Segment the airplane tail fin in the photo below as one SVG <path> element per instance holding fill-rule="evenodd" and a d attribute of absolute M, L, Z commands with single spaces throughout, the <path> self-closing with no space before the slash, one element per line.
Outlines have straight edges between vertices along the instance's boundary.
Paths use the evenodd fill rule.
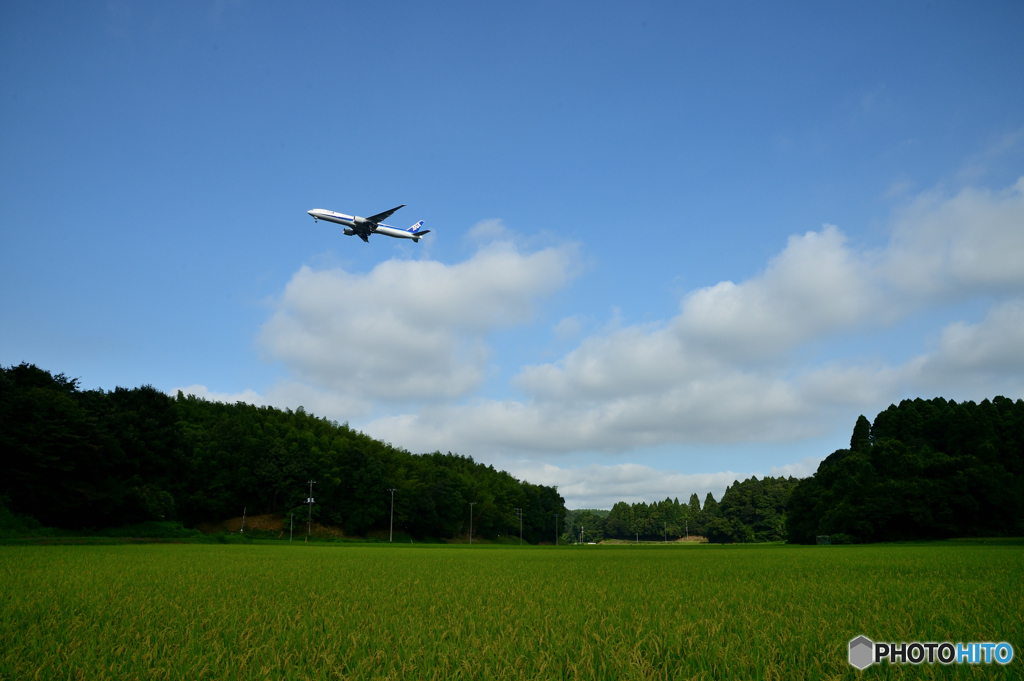
<path fill-rule="evenodd" d="M 421 230 L 421 229 L 425 221 L 420 220 L 407 230 L 406 231 L 412 235 L 414 242 L 418 243 L 419 239 L 430 232 L 430 230 Z"/>

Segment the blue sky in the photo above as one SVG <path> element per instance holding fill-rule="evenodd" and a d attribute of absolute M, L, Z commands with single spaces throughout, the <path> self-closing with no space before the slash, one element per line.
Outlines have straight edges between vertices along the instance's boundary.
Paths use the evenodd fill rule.
<path fill-rule="evenodd" d="M 847 443 L 855 420 L 907 397 L 1024 397 L 1024 29 L 1022 3 L 519 3 L 502 7 L 477 3 L 39 3 L 6 3 L 0 11 L 0 173 L 0 364 L 32 363 L 79 378 L 85 388 L 141 385 L 314 411 L 416 452 L 450 449 L 561 490 L 571 508 L 723 491 L 728 482 L 755 474 L 811 474 L 820 458 Z M 419 244 L 376 237 L 368 245 L 304 214 L 311 207 L 368 215 L 405 203 L 389 223 L 405 227 L 422 218 L 433 232 Z"/>

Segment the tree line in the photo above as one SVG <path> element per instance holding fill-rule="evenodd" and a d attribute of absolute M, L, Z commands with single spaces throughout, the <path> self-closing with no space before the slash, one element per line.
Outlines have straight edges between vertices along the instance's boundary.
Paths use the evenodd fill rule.
<path fill-rule="evenodd" d="M 709 491 L 702 506 L 697 495 L 693 493 L 687 502 L 681 503 L 677 497 L 648 504 L 617 502 L 610 511 L 585 510 L 571 511 L 567 517 L 563 539 L 568 542 L 597 542 L 606 539 L 617 539 L 633 541 L 672 541 L 689 536 L 702 536 L 715 543 L 750 542 L 776 542 L 785 540 L 785 509 L 791 489 L 799 482 L 791 477 L 765 477 L 759 480 L 756 476 L 728 486 L 719 503 Z"/>
<path fill-rule="evenodd" d="M 388 529 L 394 488 L 394 529 L 414 537 L 449 538 L 466 535 L 472 521 L 474 535 L 485 537 L 518 533 L 520 522 L 515 509 L 522 509 L 523 540 L 533 543 L 554 540 L 555 514 L 565 515 L 564 501 L 555 487 L 535 485 L 461 455 L 437 452 L 417 455 L 374 439 L 343 424 L 290 409 L 212 402 L 179 392 L 174 398 L 148 385 L 132 389 L 80 390 L 78 381 L 25 363 L 0 369 L 0 490 L 10 510 L 47 526 L 74 529 L 118 526 L 152 520 L 178 520 L 188 525 L 251 513 L 308 513 L 309 481 L 314 479 L 312 515 L 316 522 L 340 526 L 350 535 Z"/>
<path fill-rule="evenodd" d="M 81 390 L 76 380 L 25 363 L 0 369 L 0 500 L 13 512 L 59 529 L 113 527 L 153 520 L 177 520 L 189 525 L 238 516 L 244 507 L 251 513 L 307 513 L 308 481 L 314 479 L 312 518 L 356 536 L 388 528 L 394 490 L 394 528 L 415 537 L 449 538 L 467 535 L 471 521 L 474 535 L 486 538 L 519 534 L 521 508 L 523 539 L 528 543 L 611 539 L 653 541 L 700 535 L 714 542 L 773 542 L 814 543 L 818 535 L 830 535 L 833 543 L 931 539 L 959 536 L 1024 535 L 1024 401 L 998 397 L 980 403 L 909 399 L 878 414 L 873 423 L 859 416 L 848 448 L 831 453 L 809 479 L 753 477 L 729 486 L 719 503 L 709 492 L 702 505 L 695 493 L 683 504 L 678 498 L 650 503 L 617 503 L 609 510 L 567 510 L 557 488 L 531 484 L 465 456 L 438 452 L 417 455 L 374 439 L 343 424 L 290 409 L 213 402 L 179 393 L 173 398 L 152 387 Z"/>

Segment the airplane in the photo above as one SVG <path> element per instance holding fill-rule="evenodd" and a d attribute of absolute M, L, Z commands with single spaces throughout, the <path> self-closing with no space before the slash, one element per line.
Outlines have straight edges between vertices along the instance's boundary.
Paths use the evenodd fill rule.
<path fill-rule="evenodd" d="M 416 243 L 431 230 L 421 230 L 424 223 L 421 219 L 411 227 L 404 230 L 387 225 L 382 222 L 405 205 L 405 203 L 397 207 L 366 218 L 339 213 L 323 209 L 313 209 L 306 212 L 317 221 L 321 219 L 344 226 L 344 235 L 359 236 L 363 241 L 368 243 L 368 237 L 372 234 L 382 234 L 390 237 L 411 239 Z"/>

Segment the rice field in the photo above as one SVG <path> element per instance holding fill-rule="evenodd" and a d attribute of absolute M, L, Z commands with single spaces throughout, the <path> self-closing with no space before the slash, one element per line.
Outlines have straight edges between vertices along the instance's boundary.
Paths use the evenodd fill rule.
<path fill-rule="evenodd" d="M 325 545 L 299 544 L 237 545 L 0 546 L 0 679 L 659 679 L 1024 678 L 1024 546 L 955 544 L 821 547 L 755 546 L 604 546 L 564 547 Z M 1017 652 L 1011 665 L 874 665 L 861 673 L 847 664 L 847 641 L 861 633 L 877 641 L 1009 641 Z"/>

